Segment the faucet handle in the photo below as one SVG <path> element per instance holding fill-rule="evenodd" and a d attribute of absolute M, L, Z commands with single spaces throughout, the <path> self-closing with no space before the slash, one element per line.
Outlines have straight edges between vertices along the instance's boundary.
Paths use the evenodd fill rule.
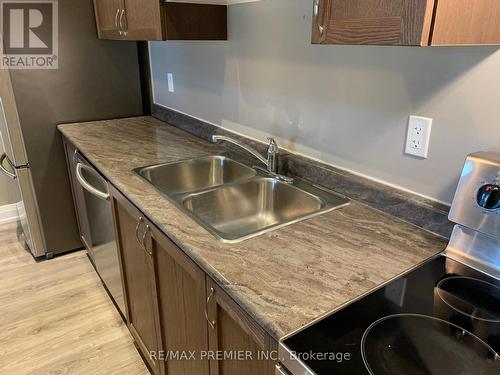
<path fill-rule="evenodd" d="M 269 142 L 269 146 L 268 150 L 275 152 L 279 151 L 278 150 L 278 146 L 274 138 L 272 137 L 268 137 L 267 139 Z"/>
<path fill-rule="evenodd" d="M 268 139 L 269 143 L 267 151 L 267 170 L 273 174 L 277 174 L 278 172 L 278 162 L 279 148 L 274 138 L 270 137 Z"/>

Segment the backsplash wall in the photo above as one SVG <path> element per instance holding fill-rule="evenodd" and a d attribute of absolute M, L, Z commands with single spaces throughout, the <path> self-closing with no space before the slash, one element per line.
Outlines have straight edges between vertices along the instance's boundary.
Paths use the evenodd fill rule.
<path fill-rule="evenodd" d="M 311 0 L 264 0 L 228 7 L 229 37 L 228 42 L 151 42 L 150 47 L 154 95 L 156 103 L 252 137 L 264 140 L 267 135 L 275 135 L 280 145 L 288 149 L 446 203 L 451 203 L 465 155 L 476 150 L 500 150 L 500 52 L 497 47 L 445 47 L 435 48 L 348 46 L 318 46 L 310 44 L 312 4 Z M 428 160 L 421 160 L 403 154 L 408 116 L 411 114 L 432 117 L 434 121 Z M 173 73 L 175 93 L 168 93 L 167 73 Z"/>

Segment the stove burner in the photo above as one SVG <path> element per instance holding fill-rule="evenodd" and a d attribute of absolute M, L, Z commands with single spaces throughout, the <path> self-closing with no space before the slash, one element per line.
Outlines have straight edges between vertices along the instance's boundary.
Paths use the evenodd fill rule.
<path fill-rule="evenodd" d="M 442 300 L 450 307 L 454 310 L 473 319 L 494 323 L 500 323 L 500 287 L 494 285 L 484 281 L 473 278 L 456 276 L 447 278 L 440 281 L 436 288 L 437 293 Z"/>
<path fill-rule="evenodd" d="M 364 333 L 361 345 L 361 353 L 366 368 L 371 375 L 429 375 L 450 374 L 459 375 L 464 374 L 498 375 L 500 371 L 500 356 L 488 345 L 478 337 L 456 325 L 427 315 L 411 314 L 397 314 L 384 317 L 373 323 Z"/>

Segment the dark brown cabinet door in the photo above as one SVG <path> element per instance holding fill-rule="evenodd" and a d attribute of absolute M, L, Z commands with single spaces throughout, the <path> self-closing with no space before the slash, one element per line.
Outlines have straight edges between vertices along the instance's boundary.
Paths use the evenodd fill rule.
<path fill-rule="evenodd" d="M 115 224 L 125 295 L 127 321 L 129 329 L 145 359 L 156 374 L 161 374 L 159 361 L 151 353 L 158 353 L 161 349 L 161 341 L 157 327 L 159 327 L 159 318 L 154 270 L 153 255 L 142 244 L 142 239 L 145 233 L 146 222 L 139 211 L 122 195 L 115 189 L 111 187 L 111 193 Z"/>
<path fill-rule="evenodd" d="M 162 9 L 163 9 L 160 0 L 124 0 L 125 6 L 125 16 L 123 20 L 124 34 L 124 38 L 130 40 L 163 40 Z"/>
<path fill-rule="evenodd" d="M 162 0 L 94 0 L 98 37 L 102 39 L 137 40 L 147 41 L 162 40 L 227 40 L 227 6 L 223 5 L 186 3 L 180 2 L 166 2 Z"/>
<path fill-rule="evenodd" d="M 163 361 L 166 374 L 175 375 L 201 375 L 209 373 L 209 364 L 205 355 L 203 359 L 201 353 L 208 351 L 208 339 L 207 322 L 204 315 L 206 303 L 205 292 L 206 286 L 205 273 L 171 241 L 149 222 L 151 229 L 151 237 L 146 238 L 146 246 L 155 256 L 155 263 L 161 327 L 161 335 L 164 350 L 168 353 L 183 353 L 196 352 L 196 359 L 190 359 L 182 358 Z"/>
<path fill-rule="evenodd" d="M 275 362 L 273 358 L 275 346 L 267 333 L 250 317 L 219 287 L 209 278 L 207 282 L 208 303 L 209 333 L 209 343 L 210 351 L 214 353 L 222 351 L 228 353 L 252 353 L 247 358 L 242 360 L 235 357 L 228 359 L 215 358 L 210 361 L 210 375 L 269 375 L 274 374 Z"/>
<path fill-rule="evenodd" d="M 432 36 L 432 45 L 467 45 L 490 44 L 500 44 L 500 1 L 496 0 L 439 0 L 436 5 L 434 26 Z"/>
<path fill-rule="evenodd" d="M 122 39 L 119 24 L 121 16 L 122 18 L 122 23 L 124 15 L 121 14 L 124 9 L 123 0 L 94 0 L 94 5 L 98 35 L 102 39 Z"/>
<path fill-rule="evenodd" d="M 164 2 L 165 40 L 227 40 L 227 6 L 223 5 L 185 3 L 175 2 Z"/>
<path fill-rule="evenodd" d="M 314 0 L 312 42 L 323 44 L 350 44 L 373 45 L 412 45 L 417 46 L 428 45 L 434 5 L 434 0 L 388 0 L 384 1 L 376 0 Z"/>

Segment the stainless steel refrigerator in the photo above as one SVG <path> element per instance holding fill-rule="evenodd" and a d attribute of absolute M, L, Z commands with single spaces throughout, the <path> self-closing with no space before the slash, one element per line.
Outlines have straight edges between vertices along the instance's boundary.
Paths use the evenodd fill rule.
<path fill-rule="evenodd" d="M 77 122 L 142 115 L 141 87 L 137 46 L 135 42 L 98 40 L 97 35 L 92 1 L 88 0 L 59 1 L 59 43 L 58 70 L 0 70 L 0 129 L 6 150 L 0 159 L 1 171 L 4 175 L 17 181 L 23 200 L 18 204 L 23 236 L 27 245 L 35 257 L 48 256 L 82 247 L 76 220 L 61 138 L 56 127 L 59 123 Z"/>

